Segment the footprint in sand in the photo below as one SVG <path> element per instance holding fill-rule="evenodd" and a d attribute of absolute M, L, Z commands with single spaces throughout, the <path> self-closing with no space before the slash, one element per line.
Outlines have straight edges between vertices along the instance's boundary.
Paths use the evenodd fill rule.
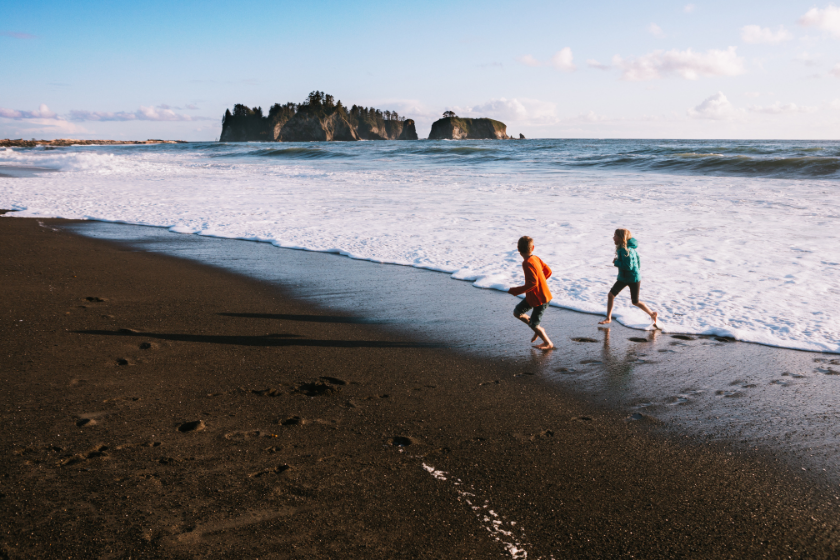
<path fill-rule="evenodd" d="M 660 420 L 650 415 L 642 413 L 637 412 L 630 415 L 630 416 L 625 419 L 626 422 L 634 422 L 655 424 L 661 422 Z"/>
<path fill-rule="evenodd" d="M 785 372 L 780 375 L 784 376 L 788 376 L 791 377 L 795 379 L 800 379 L 805 378 L 808 376 L 802 374 L 787 372 Z"/>
<path fill-rule="evenodd" d="M 676 334 L 670 335 L 670 337 L 673 338 L 681 340 L 691 341 L 696 340 L 696 338 L 688 335 Z"/>
<path fill-rule="evenodd" d="M 293 392 L 306 395 L 306 396 L 313 397 L 333 394 L 340 390 L 340 386 L 336 386 L 329 381 L 325 382 L 325 380 L 330 378 L 321 378 L 321 380 L 313 382 L 301 382 L 297 384 Z M 343 380 L 340 384 L 344 384 Z"/>
<path fill-rule="evenodd" d="M 568 374 L 575 373 L 577 370 L 574 368 L 563 367 L 559 367 L 554 370 L 554 371 L 558 373 Z"/>
<path fill-rule="evenodd" d="M 85 300 L 92 303 L 103 303 L 109 301 L 105 298 L 97 297 L 92 296 L 90 297 L 86 297 Z"/>
<path fill-rule="evenodd" d="M 185 422 L 179 425 L 177 429 L 180 432 L 184 433 L 196 431 L 200 431 L 205 430 L 206 426 L 203 420 L 193 421 Z"/>
<path fill-rule="evenodd" d="M 97 421 L 90 418 L 83 418 L 76 421 L 76 426 L 79 427 L 91 427 L 97 425 Z"/>
<path fill-rule="evenodd" d="M 585 337 L 574 337 L 576 338 L 571 338 L 572 341 L 584 343 L 596 343 L 600 342 L 599 340 L 591 338 Z"/>
<path fill-rule="evenodd" d="M 416 438 L 404 436 L 397 436 L 389 439 L 387 443 L 395 447 L 406 447 L 419 444 L 419 442 Z"/>
<path fill-rule="evenodd" d="M 280 474 L 288 471 L 291 467 L 286 464 L 282 464 L 277 466 L 253 473 L 247 475 L 252 478 L 275 474 Z"/>
<path fill-rule="evenodd" d="M 824 368 L 820 367 L 815 369 L 816 372 L 821 373 L 827 375 L 840 375 L 840 371 L 835 370 L 832 368 Z"/>
<path fill-rule="evenodd" d="M 302 418 L 298 416 L 292 416 L 279 421 L 278 423 L 283 426 L 299 426 L 309 423 Z"/>
<path fill-rule="evenodd" d="M 643 343 L 650 342 L 647 338 L 635 337 L 629 337 L 628 340 L 639 343 Z"/>
<path fill-rule="evenodd" d="M 91 459 L 106 457 L 107 455 L 108 446 L 101 444 L 95 446 L 84 452 L 75 454 L 64 458 L 57 464 L 62 467 L 75 465 Z"/>
<path fill-rule="evenodd" d="M 267 436 L 270 437 L 270 435 L 262 432 L 258 430 L 252 430 L 248 431 L 236 431 L 225 434 L 223 437 L 228 440 L 237 441 L 245 441 Z"/>
<path fill-rule="evenodd" d="M 144 342 L 139 345 L 139 349 L 144 350 L 154 349 L 158 347 L 157 344 L 156 344 L 149 342 Z"/>
<path fill-rule="evenodd" d="M 579 364 L 586 365 L 598 365 L 604 363 L 601 361 L 592 359 L 588 359 L 586 360 L 582 360 Z"/>
<path fill-rule="evenodd" d="M 115 361 L 115 362 L 117 366 L 128 366 L 135 365 L 133 361 L 127 358 L 120 358 Z"/>

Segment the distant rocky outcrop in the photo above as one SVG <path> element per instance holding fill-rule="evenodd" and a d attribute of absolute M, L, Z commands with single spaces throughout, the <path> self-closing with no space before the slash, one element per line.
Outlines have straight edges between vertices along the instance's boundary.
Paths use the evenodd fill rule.
<path fill-rule="evenodd" d="M 462 118 L 455 116 L 446 116 L 434 122 L 428 139 L 448 139 L 452 140 L 471 139 L 509 139 L 506 130 L 506 125 L 502 122 L 487 118 Z"/>
<path fill-rule="evenodd" d="M 418 140 L 414 121 L 403 117 L 394 111 L 384 111 L 354 105 L 349 109 L 342 105 L 341 101 L 335 102 L 333 96 L 314 90 L 303 104 L 288 103 L 284 105 L 275 104 L 264 117 L 260 107 L 251 108 L 237 104 L 232 112 L 227 110 L 223 119 L 223 125 L 220 141 L 225 142 L 257 141 L 278 142 L 343 141 L 374 140 Z"/>
<path fill-rule="evenodd" d="M 525 139 L 527 138 L 523 135 L 525 134 L 520 133 L 519 135 L 519 139 Z"/>
<path fill-rule="evenodd" d="M 48 140 L 0 139 L 0 147 L 35 147 L 39 146 L 56 147 L 63 147 L 81 145 L 138 145 L 163 144 L 186 143 L 186 141 L 178 140 L 167 140 L 151 139 L 143 141 L 107 140 L 58 139 Z"/>

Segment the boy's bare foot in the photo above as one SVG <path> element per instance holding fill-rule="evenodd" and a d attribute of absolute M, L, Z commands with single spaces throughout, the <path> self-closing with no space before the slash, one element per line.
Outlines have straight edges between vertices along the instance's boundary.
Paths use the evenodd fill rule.
<path fill-rule="evenodd" d="M 553 344 L 549 342 L 543 342 L 542 344 L 534 346 L 534 348 L 542 350 L 549 350 L 554 348 Z"/>
<path fill-rule="evenodd" d="M 531 341 L 529 342 L 533 343 L 539 338 L 539 334 L 535 333 L 531 339 Z"/>
<path fill-rule="evenodd" d="M 607 318 L 607 319 L 601 321 L 597 324 L 607 324 L 611 323 L 611 318 Z"/>
<path fill-rule="evenodd" d="M 658 313 L 659 312 L 653 312 L 651 315 L 651 317 L 653 321 L 653 325 L 655 326 L 657 325 Z"/>

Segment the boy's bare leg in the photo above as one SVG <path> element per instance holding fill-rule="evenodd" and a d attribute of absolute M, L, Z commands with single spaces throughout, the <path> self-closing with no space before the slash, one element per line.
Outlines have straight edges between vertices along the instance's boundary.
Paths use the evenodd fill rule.
<path fill-rule="evenodd" d="M 606 324 L 611 323 L 615 296 L 610 292 L 608 295 L 607 311 L 607 315 L 606 319 L 599 322 L 599 324 Z"/>
<path fill-rule="evenodd" d="M 532 327 L 536 334 L 532 342 L 538 337 L 542 339 L 543 343 L 535 347 L 538 349 L 545 350 L 555 348 L 544 329 L 540 326 Z"/>

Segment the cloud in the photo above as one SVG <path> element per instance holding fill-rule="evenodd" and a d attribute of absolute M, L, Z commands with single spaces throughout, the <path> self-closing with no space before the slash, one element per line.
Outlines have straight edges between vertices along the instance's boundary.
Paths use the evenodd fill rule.
<path fill-rule="evenodd" d="M 151 107 L 141 106 L 137 111 L 131 112 L 104 112 L 76 110 L 71 110 L 69 114 L 69 120 L 80 122 L 83 121 L 96 121 L 100 122 L 111 121 L 133 121 L 137 120 L 154 121 L 185 121 L 214 120 L 207 117 L 195 117 L 177 113 L 168 106 L 164 104 L 157 107 Z"/>
<path fill-rule="evenodd" d="M 520 57 L 517 60 L 521 63 L 527 66 L 532 67 L 537 67 L 543 65 L 539 61 L 535 59 L 532 55 L 528 54 Z"/>
<path fill-rule="evenodd" d="M 812 8 L 797 20 L 799 24 L 808 27 L 815 27 L 829 32 L 836 37 L 840 37 L 840 8 L 830 5 L 824 9 Z"/>
<path fill-rule="evenodd" d="M 581 113 L 576 117 L 573 120 L 585 122 L 590 123 L 603 122 L 609 120 L 609 118 L 603 115 L 600 115 L 591 110 L 585 113 Z"/>
<path fill-rule="evenodd" d="M 734 76 L 744 73 L 743 59 L 737 56 L 736 47 L 730 47 L 726 50 L 709 50 L 704 53 L 694 52 L 690 49 L 684 51 L 672 50 L 666 52 L 658 50 L 640 57 L 631 59 L 623 59 L 617 55 L 613 57 L 613 64 L 622 70 L 622 79 L 629 81 L 640 81 L 656 79 L 675 74 L 685 79 L 695 80 L 700 77 L 717 76 Z"/>
<path fill-rule="evenodd" d="M 760 92 L 755 92 L 749 91 L 751 92 L 745 92 L 742 94 L 746 97 L 751 98 L 756 98 L 762 95 Z"/>
<path fill-rule="evenodd" d="M 533 99 L 521 98 L 507 99 L 503 97 L 498 99 L 494 99 L 481 104 L 469 107 L 450 107 L 455 113 L 462 117 L 490 117 L 510 123 L 542 125 L 557 123 L 556 104 Z"/>
<path fill-rule="evenodd" d="M 184 108 L 188 110 L 198 110 L 199 108 L 197 105 L 193 104 L 186 104 Z"/>
<path fill-rule="evenodd" d="M 566 47 L 555 53 L 549 61 L 545 62 L 541 62 L 528 53 L 528 55 L 520 56 L 517 60 L 522 64 L 530 67 L 551 66 L 558 70 L 569 72 L 576 70 L 576 66 L 573 62 L 573 55 L 570 47 Z"/>
<path fill-rule="evenodd" d="M 608 70 L 612 68 L 610 65 L 603 64 L 593 59 L 588 59 L 586 62 L 587 66 L 600 70 Z"/>
<path fill-rule="evenodd" d="M 694 4 L 688 4 L 684 6 L 683 11 L 686 13 L 691 13 L 695 11 L 696 7 Z"/>
<path fill-rule="evenodd" d="M 4 31 L 0 31 L 0 35 L 18 39 L 32 39 L 36 38 L 36 36 L 28 33 L 18 32 Z"/>
<path fill-rule="evenodd" d="M 661 38 L 665 36 L 664 31 L 658 25 L 654 23 L 650 23 L 647 29 L 648 33 L 654 36 Z"/>
<path fill-rule="evenodd" d="M 840 78 L 840 63 L 838 63 L 828 72 L 835 77 Z"/>
<path fill-rule="evenodd" d="M 793 35 L 782 26 L 779 26 L 778 30 L 774 32 L 769 28 L 762 28 L 757 25 L 748 25 L 741 28 L 741 37 L 744 42 L 750 44 L 778 44 L 793 38 Z"/>
<path fill-rule="evenodd" d="M 793 59 L 799 62 L 806 66 L 810 67 L 814 67 L 819 66 L 819 55 L 813 56 L 807 52 L 802 52 Z"/>
<path fill-rule="evenodd" d="M 706 99 L 696 107 L 687 111 L 688 114 L 691 118 L 713 120 L 732 120 L 739 117 L 740 111 L 733 106 L 722 92 L 720 91 Z"/>
<path fill-rule="evenodd" d="M 46 104 L 41 104 L 38 110 L 34 111 L 25 111 L 0 108 L 0 117 L 17 120 L 26 119 L 54 119 L 58 118 L 56 114 L 48 109 Z"/>
<path fill-rule="evenodd" d="M 798 106 L 794 103 L 782 104 L 779 102 L 774 103 L 776 104 L 765 106 L 748 106 L 747 110 L 754 113 L 777 115 L 784 114 L 810 113 L 815 112 L 817 108 L 805 106 Z"/>
<path fill-rule="evenodd" d="M 555 69 L 569 72 L 574 71 L 576 67 L 573 62 L 573 55 L 570 47 L 566 47 L 555 53 L 551 60 L 551 64 Z"/>

